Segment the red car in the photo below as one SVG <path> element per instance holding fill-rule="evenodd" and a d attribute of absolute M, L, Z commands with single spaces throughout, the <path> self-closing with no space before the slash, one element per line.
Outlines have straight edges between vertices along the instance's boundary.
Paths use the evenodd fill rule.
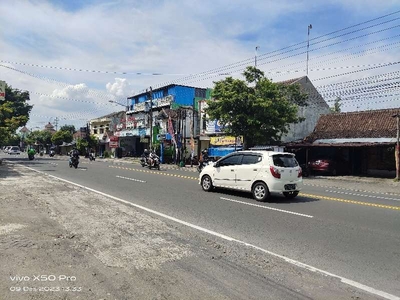
<path fill-rule="evenodd" d="M 325 173 L 333 175 L 337 175 L 337 167 L 336 162 L 330 159 L 311 159 L 308 164 L 309 168 L 312 173 Z"/>

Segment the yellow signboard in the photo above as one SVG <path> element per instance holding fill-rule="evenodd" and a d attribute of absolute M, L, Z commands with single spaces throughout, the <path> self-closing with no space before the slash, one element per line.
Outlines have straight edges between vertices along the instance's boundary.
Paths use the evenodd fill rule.
<path fill-rule="evenodd" d="M 221 146 L 238 145 L 238 146 L 243 144 L 243 136 L 239 136 L 235 138 L 234 136 L 219 136 L 217 137 L 211 137 L 210 140 L 210 145 L 217 146 Z"/>

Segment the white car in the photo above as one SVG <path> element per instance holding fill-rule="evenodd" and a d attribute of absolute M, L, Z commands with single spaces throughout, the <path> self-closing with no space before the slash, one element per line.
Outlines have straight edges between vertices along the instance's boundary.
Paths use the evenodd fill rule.
<path fill-rule="evenodd" d="M 20 148 L 17 146 L 13 146 L 8 150 L 8 154 L 12 155 L 13 154 L 20 155 Z"/>
<path fill-rule="evenodd" d="M 220 159 L 216 163 L 206 166 L 199 175 L 199 183 L 204 191 L 210 191 L 215 187 L 231 189 L 251 192 L 256 200 L 263 202 L 269 199 L 271 193 L 281 193 L 287 198 L 295 198 L 303 187 L 302 170 L 297 161 L 292 153 L 268 151 L 239 151 L 230 154 Z"/>
<path fill-rule="evenodd" d="M 11 148 L 13 146 L 6 146 L 3 151 L 5 152 L 3 153 L 8 153 L 8 152 Z"/>

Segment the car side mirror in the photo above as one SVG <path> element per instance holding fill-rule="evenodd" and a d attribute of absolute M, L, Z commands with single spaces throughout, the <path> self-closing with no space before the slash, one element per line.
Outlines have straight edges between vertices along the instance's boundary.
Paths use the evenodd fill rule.
<path fill-rule="evenodd" d="M 213 167 L 217 168 L 218 166 L 219 168 L 219 163 L 217 162 L 216 161 L 213 165 Z"/>

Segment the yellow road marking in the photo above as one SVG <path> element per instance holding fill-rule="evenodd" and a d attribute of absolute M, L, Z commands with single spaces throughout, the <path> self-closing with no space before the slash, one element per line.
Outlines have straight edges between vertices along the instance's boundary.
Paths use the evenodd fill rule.
<path fill-rule="evenodd" d="M 197 177 L 182 175 L 167 173 L 159 171 L 143 170 L 131 168 L 115 166 L 108 165 L 110 166 L 108 167 L 121 169 L 134 171 L 146 173 L 156 174 L 160 175 L 169 176 L 175 177 L 188 179 L 193 180 L 198 180 L 198 177 Z"/>
<path fill-rule="evenodd" d="M 300 193 L 299 195 L 302 196 L 315 199 L 327 200 L 334 201 L 342 202 L 346 203 L 362 205 L 367 206 L 382 208 L 396 210 L 400 210 L 400 207 L 398 206 L 393 206 L 380 204 L 365 202 L 353 200 L 349 200 L 331 197 L 315 195 L 311 194 Z"/>
<path fill-rule="evenodd" d="M 317 195 L 311 194 L 301 193 L 298 195 L 305 197 L 316 199 L 324 200 L 335 201 L 352 204 L 354 204 L 373 207 L 382 208 L 394 210 L 400 210 L 400 206 L 395 206 L 387 205 L 372 203 L 365 202 L 353 200 L 348 200 L 339 198 L 331 197 Z M 110 166 L 108 167 L 122 169 L 140 172 L 156 174 L 160 175 L 169 176 L 188 179 L 193 180 L 198 180 L 198 177 L 189 176 L 167 173 L 158 171 L 144 170 L 122 167 L 114 166 Z"/>

